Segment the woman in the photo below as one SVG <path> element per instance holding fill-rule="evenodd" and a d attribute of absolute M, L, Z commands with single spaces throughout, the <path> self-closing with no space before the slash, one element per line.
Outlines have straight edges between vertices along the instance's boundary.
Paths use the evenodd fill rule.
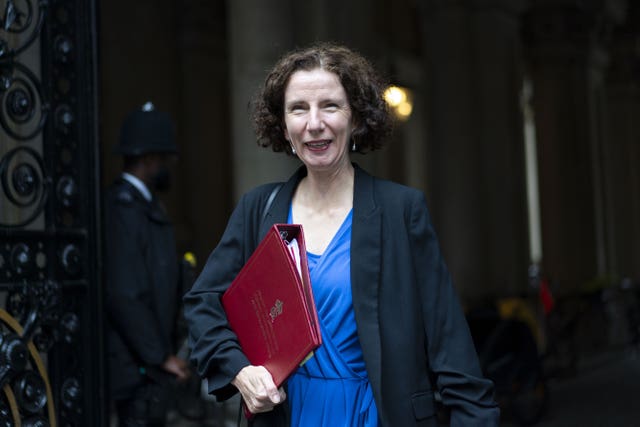
<path fill-rule="evenodd" d="M 452 425 L 498 425 L 499 411 L 493 399 L 493 384 L 482 377 L 470 334 L 439 250 L 422 192 L 375 178 L 350 162 L 350 151 L 366 152 L 379 148 L 391 129 L 390 117 L 382 96 L 384 87 L 368 61 L 345 47 L 323 44 L 286 54 L 269 74 L 255 104 L 254 120 L 260 145 L 298 157 L 303 165 L 286 183 L 263 185 L 244 195 L 232 215 L 225 232 L 191 291 L 185 297 L 185 312 L 190 325 L 192 353 L 200 374 L 209 381 L 209 392 L 224 400 L 239 390 L 250 411 L 256 414 L 254 425 L 335 426 L 437 426 L 434 392 L 438 390 L 443 404 L 450 409 Z M 304 228 L 313 290 L 321 326 L 323 345 L 287 382 L 286 391 L 277 389 L 265 367 L 250 365 L 228 325 L 219 299 L 272 224 L 281 222 L 300 223 Z"/>

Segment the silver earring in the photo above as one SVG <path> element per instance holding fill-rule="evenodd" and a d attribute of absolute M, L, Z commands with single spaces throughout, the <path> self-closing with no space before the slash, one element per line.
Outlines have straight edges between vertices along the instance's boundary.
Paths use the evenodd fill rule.
<path fill-rule="evenodd" d="M 291 150 L 293 155 L 296 155 L 296 151 L 294 147 L 293 146 L 292 144 L 291 146 Z"/>
<path fill-rule="evenodd" d="M 355 152 L 357 148 L 356 145 L 355 141 L 353 141 L 351 149 L 352 152 Z"/>

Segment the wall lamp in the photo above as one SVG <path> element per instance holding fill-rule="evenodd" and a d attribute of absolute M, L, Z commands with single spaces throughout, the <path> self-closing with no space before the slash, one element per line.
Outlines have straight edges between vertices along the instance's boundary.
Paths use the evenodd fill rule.
<path fill-rule="evenodd" d="M 387 103 L 397 118 L 402 121 L 407 121 L 412 113 L 413 107 L 413 94 L 409 89 L 401 86 L 391 85 L 384 91 L 384 98 Z"/>

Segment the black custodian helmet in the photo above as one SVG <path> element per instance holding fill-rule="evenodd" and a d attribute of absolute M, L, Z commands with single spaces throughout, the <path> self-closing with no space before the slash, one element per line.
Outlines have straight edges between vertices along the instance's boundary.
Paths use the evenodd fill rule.
<path fill-rule="evenodd" d="M 119 144 L 115 147 L 114 152 L 125 156 L 137 156 L 150 153 L 161 153 L 176 154 L 178 150 L 175 144 L 175 131 L 173 123 L 169 114 L 165 112 L 157 111 L 151 102 L 147 102 L 139 109 L 128 114 L 121 127 Z"/>

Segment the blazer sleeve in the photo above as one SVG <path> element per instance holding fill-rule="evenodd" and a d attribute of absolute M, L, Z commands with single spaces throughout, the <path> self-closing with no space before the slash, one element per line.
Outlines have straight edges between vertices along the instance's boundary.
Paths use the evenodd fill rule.
<path fill-rule="evenodd" d="M 229 383 L 240 370 L 250 363 L 241 350 L 237 337 L 229 325 L 221 301 L 222 296 L 244 264 L 248 229 L 246 222 L 246 196 L 243 196 L 231 216 L 221 239 L 217 246 L 210 255 L 201 273 L 190 290 L 183 296 L 184 315 L 189 327 L 189 343 L 191 350 L 191 360 L 196 364 L 198 374 L 208 381 L 209 391 L 221 401 L 230 397 L 238 390 Z"/>
<path fill-rule="evenodd" d="M 468 326 L 440 250 L 436 235 L 431 223 L 425 198 L 421 192 L 412 202 L 410 229 L 412 244 L 413 264 L 416 268 L 416 274 L 422 305 L 422 314 L 427 341 L 428 359 L 443 403 L 451 412 L 451 426 L 498 426 L 500 412 L 493 396 L 493 384 L 490 380 L 483 378 L 477 355 Z"/>
<path fill-rule="evenodd" d="M 263 214 L 268 198 L 275 187 L 282 183 L 271 183 L 259 186 L 243 195 L 231 215 L 221 239 L 210 255 L 202 271 L 189 291 L 183 296 L 184 316 L 189 328 L 189 344 L 191 351 L 191 361 L 196 365 L 198 374 L 208 382 L 208 392 L 221 400 L 227 399 L 238 391 L 230 383 L 240 370 L 251 364 L 242 351 L 237 337 L 230 327 L 220 299 L 257 246 L 261 238 L 261 224 L 268 222 Z"/>

